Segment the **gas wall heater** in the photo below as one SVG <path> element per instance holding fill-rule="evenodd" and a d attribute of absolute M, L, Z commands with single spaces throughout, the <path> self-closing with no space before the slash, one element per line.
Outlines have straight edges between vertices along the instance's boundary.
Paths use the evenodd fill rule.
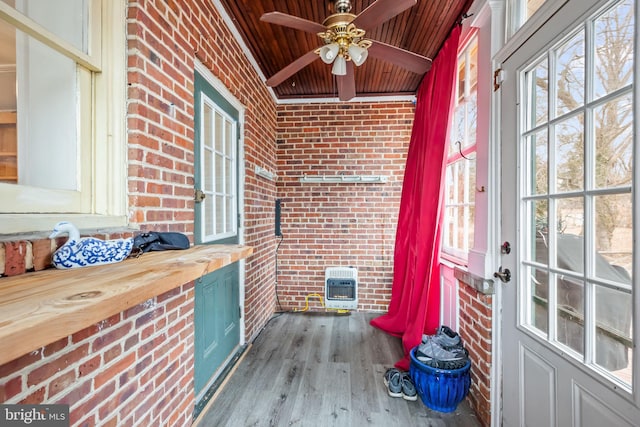
<path fill-rule="evenodd" d="M 357 309 L 358 300 L 357 295 L 357 269 L 354 267 L 328 267 L 325 272 L 325 304 L 326 308 L 343 309 Z"/>

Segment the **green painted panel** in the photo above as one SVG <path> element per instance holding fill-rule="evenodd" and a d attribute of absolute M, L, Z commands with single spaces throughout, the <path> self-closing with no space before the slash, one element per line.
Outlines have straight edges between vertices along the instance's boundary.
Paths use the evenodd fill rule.
<path fill-rule="evenodd" d="M 195 390 L 196 394 L 200 393 L 215 373 L 238 345 L 240 337 L 239 322 L 239 299 L 238 262 L 210 273 L 196 281 L 195 288 Z"/>

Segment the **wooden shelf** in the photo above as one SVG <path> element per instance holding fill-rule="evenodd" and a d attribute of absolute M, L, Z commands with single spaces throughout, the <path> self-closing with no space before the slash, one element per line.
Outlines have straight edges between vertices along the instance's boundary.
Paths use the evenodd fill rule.
<path fill-rule="evenodd" d="M 18 173 L 17 168 L 17 112 L 0 111 L 0 182 L 5 182 L 9 181 L 13 183 L 17 182 L 17 177 Z"/>
<path fill-rule="evenodd" d="M 0 278 L 0 365 L 72 334 L 156 296 L 195 280 L 213 271 L 250 256 L 254 248 L 237 245 L 199 245 L 186 250 L 155 252 L 146 253 L 138 258 L 131 258 L 115 264 L 66 270 L 51 269 L 17 276 Z"/>
<path fill-rule="evenodd" d="M 5 112 L 0 112 L 0 124 L 16 124 L 17 122 L 17 113 L 15 112 L 9 112 L 3 111 Z"/>

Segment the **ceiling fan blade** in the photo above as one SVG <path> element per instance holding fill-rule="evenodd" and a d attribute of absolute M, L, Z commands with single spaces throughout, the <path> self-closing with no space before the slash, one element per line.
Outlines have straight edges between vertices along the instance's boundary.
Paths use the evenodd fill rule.
<path fill-rule="evenodd" d="M 326 27 L 321 24 L 298 17 L 275 11 L 273 11 L 262 15 L 260 19 L 262 21 L 287 27 L 315 34 L 326 31 Z"/>
<path fill-rule="evenodd" d="M 355 82 L 354 65 L 352 61 L 347 61 L 346 66 L 346 74 L 342 76 L 336 76 L 337 82 L 338 93 L 340 101 L 348 101 L 356 96 Z"/>
<path fill-rule="evenodd" d="M 416 4 L 418 0 L 377 0 L 360 13 L 352 22 L 357 27 L 367 30 L 371 29 L 388 20 Z"/>
<path fill-rule="evenodd" d="M 428 58 L 412 52 L 390 45 L 378 41 L 372 40 L 372 44 L 368 49 L 368 54 L 372 57 L 390 62 L 401 67 L 418 74 L 425 74 L 431 67 L 432 60 Z"/>
<path fill-rule="evenodd" d="M 279 71 L 271 77 L 266 81 L 266 85 L 270 87 L 274 87 L 279 85 L 287 79 L 320 57 L 314 50 L 308 52 L 291 63 Z"/>

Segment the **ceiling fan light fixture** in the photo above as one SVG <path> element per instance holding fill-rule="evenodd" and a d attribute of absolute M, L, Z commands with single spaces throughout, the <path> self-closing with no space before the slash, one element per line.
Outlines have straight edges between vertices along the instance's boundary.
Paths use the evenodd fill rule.
<path fill-rule="evenodd" d="M 355 66 L 359 66 L 364 63 L 368 56 L 368 51 L 367 49 L 356 44 L 354 43 L 349 45 L 348 50 L 349 55 Z"/>
<path fill-rule="evenodd" d="M 332 70 L 332 74 L 340 76 L 342 76 L 346 75 L 346 60 L 344 56 L 343 55 L 339 55 L 335 60 L 333 64 Z"/>
<path fill-rule="evenodd" d="M 340 47 L 339 47 L 338 43 L 334 42 L 326 45 L 321 48 L 319 55 L 323 62 L 327 64 L 331 63 L 335 60 L 338 55 Z"/>

